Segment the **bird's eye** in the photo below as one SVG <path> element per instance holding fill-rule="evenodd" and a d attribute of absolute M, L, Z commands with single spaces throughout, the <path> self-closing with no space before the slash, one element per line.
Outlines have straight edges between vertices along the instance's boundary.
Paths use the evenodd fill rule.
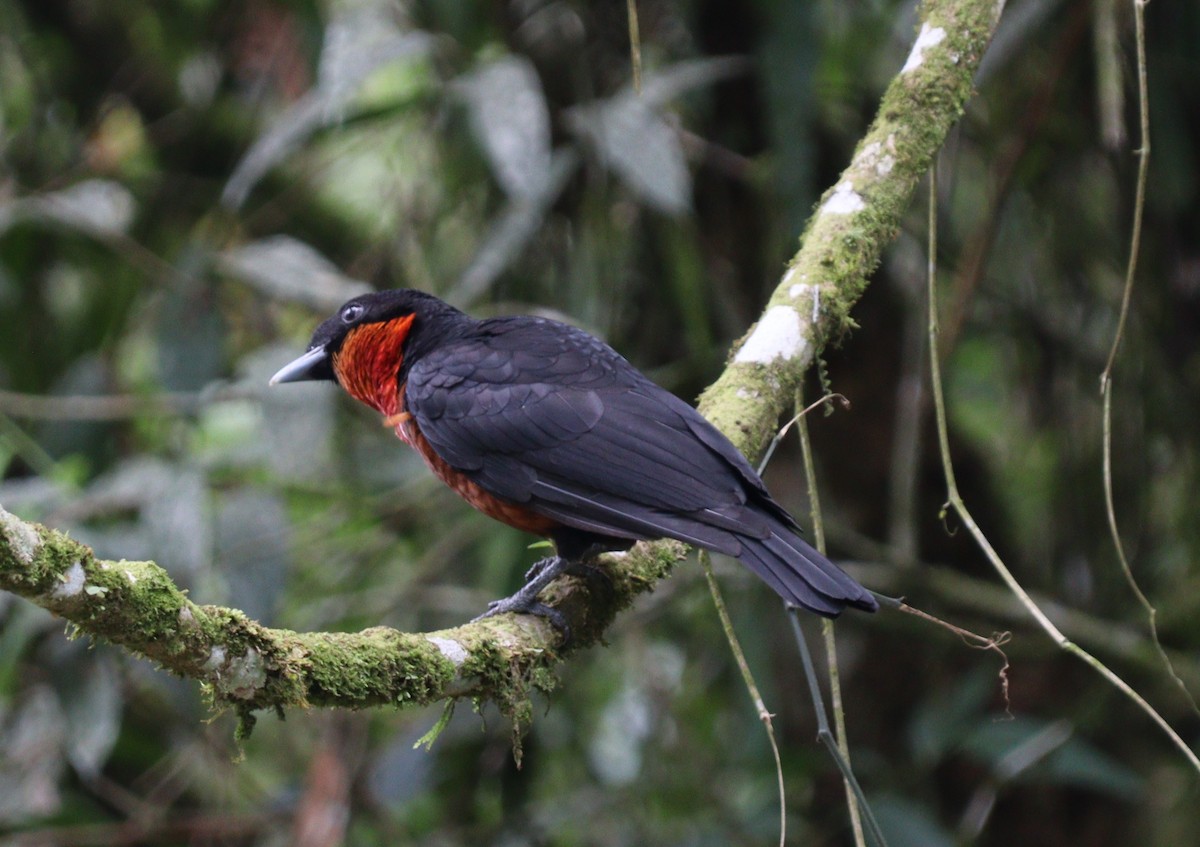
<path fill-rule="evenodd" d="M 347 324 L 352 324 L 361 318 L 366 309 L 360 304 L 350 304 L 343 308 L 341 315 L 342 321 Z"/>

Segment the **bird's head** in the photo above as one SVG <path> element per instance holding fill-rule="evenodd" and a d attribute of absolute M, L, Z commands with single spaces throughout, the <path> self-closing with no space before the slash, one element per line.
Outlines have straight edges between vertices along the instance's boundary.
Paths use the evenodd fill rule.
<path fill-rule="evenodd" d="M 389 415 L 397 413 L 399 379 L 407 351 L 418 334 L 424 334 L 428 324 L 463 315 L 432 295 L 409 289 L 399 289 L 365 294 L 349 300 L 316 328 L 306 353 L 283 367 L 270 379 L 270 384 L 317 380 L 335 381 L 357 399 Z"/>

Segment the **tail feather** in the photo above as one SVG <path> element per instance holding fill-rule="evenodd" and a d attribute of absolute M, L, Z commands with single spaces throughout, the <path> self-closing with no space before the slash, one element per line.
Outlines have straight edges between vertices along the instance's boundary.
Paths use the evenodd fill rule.
<path fill-rule="evenodd" d="M 787 513 L 767 500 L 776 515 L 760 505 L 730 504 L 682 514 L 632 504 L 621 496 L 594 491 L 584 494 L 574 490 L 568 484 L 549 478 L 538 480 L 533 489 L 538 499 L 537 512 L 578 530 L 629 539 L 668 537 L 738 558 L 785 600 L 826 617 L 837 617 L 848 605 L 873 613 L 878 607 L 873 595 L 798 536 L 783 519 Z"/>
<path fill-rule="evenodd" d="M 766 540 L 743 538 L 739 559 L 760 577 L 785 600 L 826 617 L 836 617 L 848 606 L 871 612 L 877 611 L 878 605 L 871 593 L 804 541 L 787 530 L 775 530 Z"/>

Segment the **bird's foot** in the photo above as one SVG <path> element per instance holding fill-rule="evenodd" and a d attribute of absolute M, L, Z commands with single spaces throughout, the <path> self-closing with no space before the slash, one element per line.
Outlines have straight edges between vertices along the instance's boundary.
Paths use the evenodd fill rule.
<path fill-rule="evenodd" d="M 583 562 L 553 556 L 537 561 L 526 573 L 526 584 L 511 596 L 490 602 L 486 612 L 474 619 L 476 621 L 508 612 L 532 615 L 545 618 L 561 636 L 564 647 L 571 639 L 571 631 L 565 616 L 557 610 L 541 602 L 537 599 L 543 589 L 560 576 L 567 575 L 580 577 L 588 583 L 590 591 L 599 587 L 611 593 L 612 589 L 611 577 L 601 569 Z"/>

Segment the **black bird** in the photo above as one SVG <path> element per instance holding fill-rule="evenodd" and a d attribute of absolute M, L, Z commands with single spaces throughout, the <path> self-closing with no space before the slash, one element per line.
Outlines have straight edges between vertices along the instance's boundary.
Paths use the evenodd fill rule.
<path fill-rule="evenodd" d="M 308 352 L 280 370 L 270 383 L 332 379 L 357 399 L 381 412 L 398 436 L 418 451 L 432 471 L 475 508 L 509 525 L 553 539 L 558 555 L 535 565 L 525 587 L 508 599 L 493 603 L 488 615 L 510 610 L 546 615 L 561 626 L 561 618 L 536 600 L 539 591 L 562 572 L 578 573 L 580 564 L 600 551 L 628 549 L 636 540 L 668 537 L 739 559 L 789 603 L 832 618 L 848 606 L 875 612 L 874 596 L 799 537 L 800 526 L 770 495 L 756 472 L 731 443 L 692 407 L 655 384 L 606 344 L 583 330 L 541 317 L 517 316 L 477 320 L 424 292 L 402 289 L 366 294 L 350 300 L 315 330 Z"/>

